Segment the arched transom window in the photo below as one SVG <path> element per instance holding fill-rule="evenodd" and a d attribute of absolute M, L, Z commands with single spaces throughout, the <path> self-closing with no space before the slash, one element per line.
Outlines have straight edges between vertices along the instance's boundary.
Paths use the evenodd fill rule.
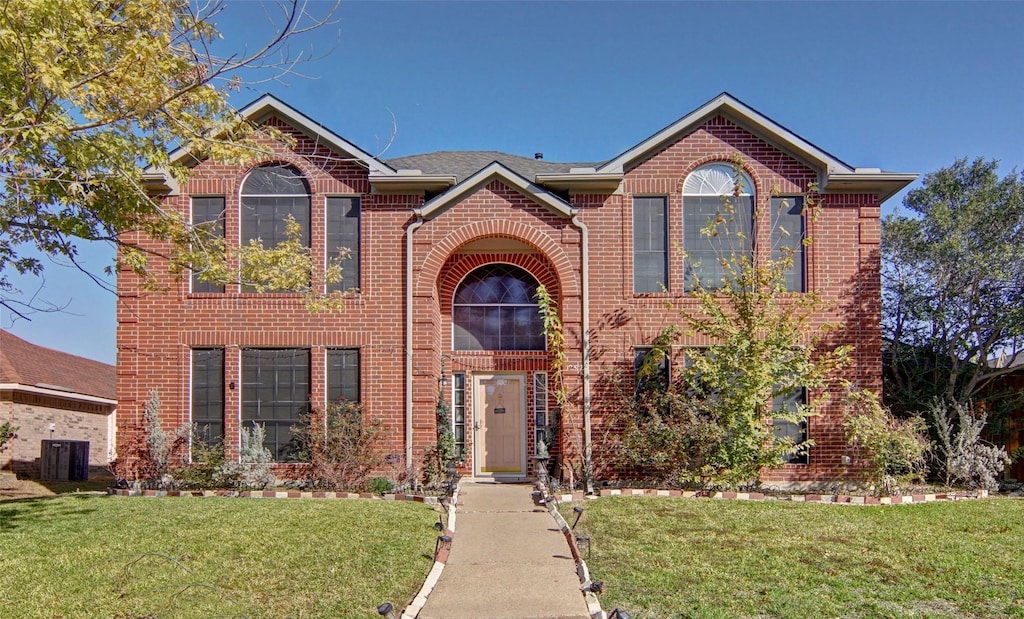
<path fill-rule="evenodd" d="M 545 350 L 545 342 L 536 295 L 538 281 L 522 268 L 505 264 L 493 264 L 478 268 L 465 277 L 456 290 L 453 301 L 453 349 L 458 350 Z"/>
<path fill-rule="evenodd" d="M 684 266 L 684 288 L 692 291 L 697 279 L 707 290 L 721 287 L 727 273 L 722 263 L 744 256 L 752 259 L 754 186 L 750 177 L 743 171 L 737 172 L 731 164 L 715 163 L 698 168 L 687 177 L 683 187 L 683 246 L 686 256 Z M 714 234 L 709 234 L 709 221 L 713 226 Z"/>
<path fill-rule="evenodd" d="M 286 222 L 289 216 L 293 217 L 302 228 L 302 241 L 308 246 L 310 242 L 310 217 L 311 205 L 309 185 L 299 171 L 289 166 L 279 165 L 269 165 L 252 170 L 241 186 L 241 242 L 246 245 L 251 239 L 261 239 L 264 247 L 271 248 L 286 239 Z"/>

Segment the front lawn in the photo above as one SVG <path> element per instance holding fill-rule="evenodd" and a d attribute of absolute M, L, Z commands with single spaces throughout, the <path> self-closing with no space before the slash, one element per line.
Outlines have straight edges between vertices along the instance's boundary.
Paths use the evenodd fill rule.
<path fill-rule="evenodd" d="M 610 497 L 584 503 L 585 515 L 576 530 L 592 536 L 592 554 L 588 563 L 593 578 L 605 581 L 606 592 L 600 599 L 606 611 L 619 606 L 637 618 L 723 617 L 1024 617 L 1024 500 L 1002 499 L 881 507 L 630 497 Z M 562 505 L 563 515 L 572 523 L 571 506 Z"/>
<path fill-rule="evenodd" d="M 189 499 L 123 498 L 80 494 L 0 503 L 0 615 L 7 617 L 95 617 L 133 619 L 144 617 L 377 617 L 376 605 L 389 600 L 401 609 L 416 594 L 432 564 L 438 512 L 422 503 L 360 500 Z"/>

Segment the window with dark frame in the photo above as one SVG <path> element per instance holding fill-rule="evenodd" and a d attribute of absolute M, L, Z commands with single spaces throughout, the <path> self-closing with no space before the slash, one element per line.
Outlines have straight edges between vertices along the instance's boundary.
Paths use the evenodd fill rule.
<path fill-rule="evenodd" d="M 535 297 L 538 284 L 535 278 L 522 268 L 506 264 L 493 264 L 480 267 L 470 273 L 460 284 L 454 296 L 452 312 L 453 330 L 453 349 L 458 350 L 545 350 L 545 342 L 538 303 Z"/>
<path fill-rule="evenodd" d="M 295 461 L 296 457 L 291 428 L 301 423 L 300 417 L 308 411 L 310 391 L 310 355 L 308 349 L 242 349 L 242 423 L 248 426 L 255 423 L 265 426 L 266 437 L 264 444 L 277 462 Z"/>
<path fill-rule="evenodd" d="M 715 163 L 698 168 L 686 178 L 683 191 L 683 209 L 684 291 L 693 291 L 697 279 L 706 290 L 721 288 L 727 274 L 723 263 L 742 257 L 752 260 L 753 240 L 754 187 L 752 180 L 744 173 L 738 180 L 731 164 Z M 701 232 L 713 221 L 719 221 L 714 237 Z M 737 182 L 741 185 L 735 195 Z"/>
<path fill-rule="evenodd" d="M 780 261 L 788 255 L 792 256 L 792 267 L 786 271 L 786 291 L 791 292 L 804 292 L 806 288 L 806 275 L 804 239 L 806 235 L 803 210 L 804 200 L 798 195 L 788 197 L 775 197 L 771 198 L 772 261 Z"/>
<path fill-rule="evenodd" d="M 327 393 L 329 402 L 360 402 L 360 351 L 356 349 L 328 348 L 327 353 Z"/>
<path fill-rule="evenodd" d="M 633 197 L 633 290 L 636 294 L 661 292 L 668 288 L 668 230 L 667 197 Z"/>
<path fill-rule="evenodd" d="M 287 219 L 292 216 L 302 229 L 301 240 L 306 247 L 310 245 L 311 197 L 306 179 L 293 167 L 281 165 L 271 165 L 253 169 L 242 185 L 241 198 L 241 243 L 245 245 L 258 238 L 264 248 L 272 248 L 287 239 Z M 253 288 L 245 287 L 245 292 L 252 292 Z"/>
<path fill-rule="evenodd" d="M 360 289 L 360 199 L 355 197 L 327 197 L 326 230 L 326 248 L 328 262 L 339 259 L 343 248 L 348 253 L 341 259 L 342 281 L 328 286 L 328 292 L 355 290 Z"/>
<path fill-rule="evenodd" d="M 456 460 L 465 460 L 466 444 L 466 375 L 462 373 L 452 373 L 452 427 L 454 438 Z"/>
<path fill-rule="evenodd" d="M 793 445 L 798 445 L 808 440 L 808 431 L 806 418 L 797 423 L 789 420 L 776 418 L 772 421 L 774 437 L 781 439 L 790 439 Z M 790 393 L 774 396 L 772 403 L 772 410 L 793 412 L 806 403 L 806 388 L 799 388 Z M 802 453 L 792 454 L 784 458 L 785 462 L 792 464 L 808 464 L 808 453 L 805 449 Z"/>
<path fill-rule="evenodd" d="M 191 420 L 199 434 L 199 439 L 211 446 L 222 443 L 224 436 L 224 350 L 220 348 L 192 349 L 191 386 Z"/>
<path fill-rule="evenodd" d="M 669 355 L 662 354 L 658 360 L 650 354 L 654 351 L 654 347 L 634 347 L 634 362 L 633 366 L 634 374 L 635 395 L 639 394 L 646 390 L 659 386 L 666 386 L 670 377 Z"/>
<path fill-rule="evenodd" d="M 219 196 L 191 197 L 191 222 L 196 234 L 198 243 L 202 243 L 204 238 L 222 238 L 224 234 L 225 197 Z M 224 293 L 224 286 L 202 281 L 198 273 L 193 272 L 191 276 L 192 293 Z M 194 246 L 193 249 L 201 249 Z"/>

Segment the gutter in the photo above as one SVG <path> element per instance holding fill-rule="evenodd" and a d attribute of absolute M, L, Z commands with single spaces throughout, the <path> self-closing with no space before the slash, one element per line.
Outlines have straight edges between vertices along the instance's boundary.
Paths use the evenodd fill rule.
<path fill-rule="evenodd" d="M 579 209 L 574 209 L 572 214 L 571 223 L 581 231 L 581 250 L 582 254 L 581 277 L 582 317 L 581 321 L 582 337 L 582 368 L 583 382 L 582 387 L 584 434 L 584 476 L 587 484 L 586 494 L 594 494 L 592 475 L 593 470 L 592 455 L 591 402 L 590 363 L 589 318 L 589 229 L 579 218 Z"/>
<path fill-rule="evenodd" d="M 406 331 L 405 344 L 405 459 L 407 468 L 412 466 L 413 448 L 413 310 L 413 233 L 425 222 L 419 209 L 413 209 L 417 219 L 406 228 L 406 263 L 405 267 L 406 275 L 405 324 Z"/>

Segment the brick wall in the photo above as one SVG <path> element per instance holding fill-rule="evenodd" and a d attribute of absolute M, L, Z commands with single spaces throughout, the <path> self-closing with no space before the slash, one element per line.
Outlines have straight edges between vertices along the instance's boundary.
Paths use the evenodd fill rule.
<path fill-rule="evenodd" d="M 293 132 L 294 148 L 270 144 L 278 156 L 264 160 L 294 165 L 309 179 L 312 190 L 312 240 L 314 255 L 323 255 L 326 195 L 358 195 L 362 202 L 361 292 L 349 298 L 344 311 L 311 315 L 296 294 L 245 294 L 230 285 L 224 294 L 189 294 L 187 280 L 176 281 L 155 265 L 166 292 L 147 292 L 130 273 L 119 276 L 118 384 L 120 437 L 127 440 L 141 422 L 142 405 L 151 389 L 159 389 L 165 426 L 169 430 L 189 420 L 189 360 L 192 347 L 225 347 L 225 384 L 240 383 L 240 349 L 246 347 L 301 347 L 311 349 L 312 400 L 323 402 L 326 347 L 358 347 L 362 352 L 361 392 L 367 414 L 382 419 L 388 431 L 387 451 L 404 454 L 405 416 L 405 229 L 414 219 L 411 209 L 423 204 L 422 196 L 373 195 L 364 169 L 329 153 L 306 136 Z M 580 451 L 583 304 L 582 299 L 582 233 L 569 220 L 495 179 L 458 202 L 430 216 L 413 235 L 412 422 L 414 457 L 418 460 L 435 439 L 435 408 L 444 358 L 446 372 L 534 372 L 548 369 L 547 354 L 534 352 L 472 352 L 451 350 L 451 299 L 459 280 L 474 268 L 494 261 L 521 265 L 554 293 L 565 325 L 568 350 L 567 385 L 578 401 L 567 413 L 562 449 Z M 570 196 L 590 232 L 590 301 L 595 459 L 600 474 L 614 474 L 616 414 L 621 407 L 621 379 L 632 380 L 632 347 L 649 344 L 665 325 L 680 321 L 678 309 L 666 309 L 666 300 L 684 309 L 694 304 L 682 291 L 682 259 L 671 259 L 669 293 L 638 295 L 632 293 L 632 196 L 668 196 L 670 240 L 682 242 L 682 185 L 687 175 L 702 164 L 741 157 L 754 183 L 758 209 L 766 213 L 771 192 L 803 193 L 817 177 L 815 171 L 719 116 L 628 170 L 619 194 Z M 815 241 L 807 251 L 808 282 L 834 306 L 814 319 L 816 323 L 841 322 L 847 326 L 831 342 L 858 345 L 848 377 L 869 388 L 880 388 L 879 280 L 878 275 L 879 202 L 876 195 L 828 195 L 819 218 L 808 227 Z M 187 214 L 190 195 L 225 195 L 227 239 L 239 238 L 238 191 L 248 168 L 200 163 L 180 196 L 167 198 L 165 207 Z M 829 403 L 809 427 L 816 444 L 808 465 L 789 465 L 768 475 L 773 480 L 822 479 L 844 474 L 835 406 Z M 226 434 L 231 450 L 237 443 L 240 389 L 226 390 Z M 532 421 L 527 433 L 529 454 L 534 450 Z M 472 426 L 472 402 L 467 403 L 467 430 Z M 472 455 L 472 433 L 467 431 L 468 450 Z"/>

